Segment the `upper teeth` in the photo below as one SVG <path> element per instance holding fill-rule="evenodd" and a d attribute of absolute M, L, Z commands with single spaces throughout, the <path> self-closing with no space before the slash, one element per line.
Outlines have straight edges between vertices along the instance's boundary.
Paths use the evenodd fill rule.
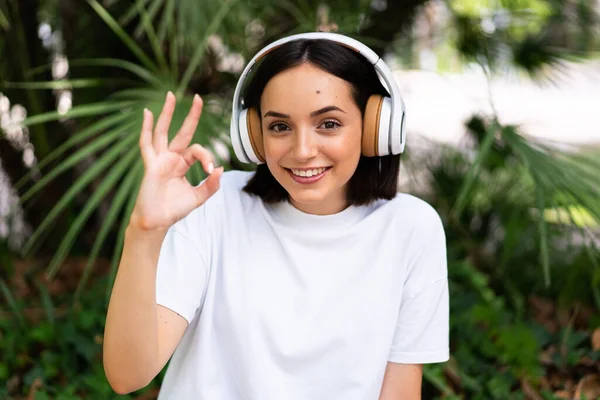
<path fill-rule="evenodd" d="M 322 173 L 327 168 L 316 168 L 318 169 L 307 170 L 303 170 L 293 169 L 291 170 L 294 175 L 305 177 L 309 177 L 317 175 Z"/>

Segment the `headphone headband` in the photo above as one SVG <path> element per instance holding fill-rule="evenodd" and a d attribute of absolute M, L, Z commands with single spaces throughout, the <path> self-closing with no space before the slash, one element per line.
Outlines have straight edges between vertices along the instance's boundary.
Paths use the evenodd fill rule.
<path fill-rule="evenodd" d="M 403 152 L 406 144 L 405 119 L 405 105 L 397 85 L 389 68 L 381 58 L 371 49 L 357 40 L 341 34 L 326 32 L 311 32 L 288 36 L 271 43 L 258 52 L 248 63 L 244 69 L 239 79 L 234 92 L 230 130 L 233 148 L 239 160 L 243 162 L 259 162 L 255 157 L 244 150 L 244 146 L 249 149 L 250 143 L 241 143 L 249 138 L 240 134 L 239 117 L 242 107 L 240 96 L 246 79 L 257 62 L 273 50 L 289 42 L 299 40 L 312 40 L 323 39 L 331 41 L 352 49 L 370 62 L 375 69 L 382 83 L 390 93 L 391 101 L 391 111 L 389 127 L 388 149 L 381 149 L 382 153 L 399 154 Z M 394 132 L 400 132 L 400 134 L 394 135 Z"/>

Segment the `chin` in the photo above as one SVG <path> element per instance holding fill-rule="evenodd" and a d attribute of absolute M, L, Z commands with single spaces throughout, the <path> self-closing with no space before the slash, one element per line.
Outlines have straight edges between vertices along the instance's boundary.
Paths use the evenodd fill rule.
<path fill-rule="evenodd" d="M 327 196 L 323 194 L 319 193 L 307 193 L 303 191 L 302 192 L 294 191 L 288 191 L 291 199 L 295 202 L 299 204 L 306 205 L 314 205 L 325 202 L 327 198 Z"/>

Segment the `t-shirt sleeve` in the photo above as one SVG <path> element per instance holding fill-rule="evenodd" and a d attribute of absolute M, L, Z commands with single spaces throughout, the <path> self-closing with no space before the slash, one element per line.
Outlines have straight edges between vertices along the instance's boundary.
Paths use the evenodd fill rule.
<path fill-rule="evenodd" d="M 211 252 L 213 232 L 206 210 L 210 202 L 215 200 L 214 197 L 169 228 L 161 246 L 158 262 L 156 281 L 156 299 L 157 303 L 177 313 L 191 323 L 197 312 L 201 307 L 207 288 L 210 269 Z"/>
<path fill-rule="evenodd" d="M 447 273 L 446 240 L 443 225 L 437 213 L 431 208 L 427 208 L 426 216 L 420 221 L 420 225 L 413 234 L 410 241 L 410 256 L 407 267 L 401 303 L 395 333 L 389 358 L 390 362 L 409 364 L 419 364 L 445 362 L 449 359 L 449 295 Z"/>

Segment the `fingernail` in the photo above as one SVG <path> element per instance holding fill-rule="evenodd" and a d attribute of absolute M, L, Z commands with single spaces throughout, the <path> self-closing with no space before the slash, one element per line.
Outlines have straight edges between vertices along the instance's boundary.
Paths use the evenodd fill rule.
<path fill-rule="evenodd" d="M 211 174 L 212 174 L 213 170 L 214 172 L 214 167 L 213 163 L 210 163 L 208 166 L 208 173 Z"/>

